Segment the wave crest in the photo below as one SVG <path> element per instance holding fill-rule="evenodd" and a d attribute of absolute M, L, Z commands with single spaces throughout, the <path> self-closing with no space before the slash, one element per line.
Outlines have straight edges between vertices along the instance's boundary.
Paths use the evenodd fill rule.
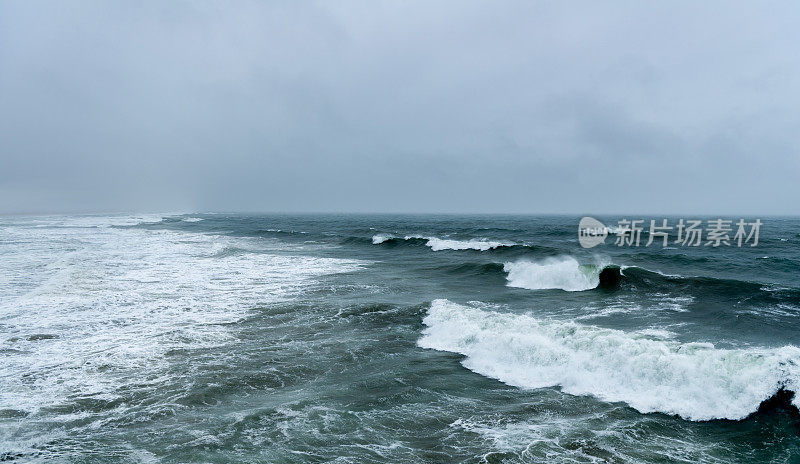
<path fill-rule="evenodd" d="M 372 237 L 372 243 L 376 245 L 379 244 L 383 243 L 387 241 L 395 238 L 394 236 L 386 234 L 377 234 Z"/>
<path fill-rule="evenodd" d="M 433 300 L 423 323 L 427 326 L 417 344 L 422 347 L 466 355 L 463 365 L 470 370 L 513 386 L 527 389 L 560 386 L 564 392 L 576 395 L 590 395 L 609 402 L 623 401 L 642 413 L 657 412 L 676 414 L 689 420 L 742 419 L 757 411 L 761 403 L 783 388 L 794 391 L 800 386 L 800 348 L 790 346 L 774 349 L 719 349 L 708 343 L 684 343 L 652 337 L 646 333 L 628 332 L 568 322 L 541 320 L 527 315 L 507 314 L 457 304 L 445 299 Z"/>
<path fill-rule="evenodd" d="M 500 247 L 516 245 L 511 242 L 494 241 L 486 239 L 455 240 L 447 239 L 442 239 L 434 237 L 429 237 L 426 245 L 434 251 L 447 250 L 470 250 L 485 251 Z"/>
<path fill-rule="evenodd" d="M 501 247 L 509 247 L 517 245 L 516 243 L 503 241 L 491 240 L 485 238 L 464 240 L 444 239 L 430 236 L 408 235 L 401 240 L 406 241 L 424 240 L 426 246 L 430 247 L 432 251 L 453 250 L 457 251 L 462 250 L 468 250 L 485 251 Z M 398 240 L 398 237 L 388 234 L 377 234 L 372 237 L 372 243 L 377 245 Z"/>
<path fill-rule="evenodd" d="M 504 270 L 507 274 L 508 286 L 533 290 L 550 289 L 561 289 L 567 291 L 582 291 L 596 288 L 600 283 L 600 276 L 603 266 L 597 265 L 582 265 L 574 258 L 570 256 L 561 256 L 538 261 L 521 260 L 504 264 Z"/>

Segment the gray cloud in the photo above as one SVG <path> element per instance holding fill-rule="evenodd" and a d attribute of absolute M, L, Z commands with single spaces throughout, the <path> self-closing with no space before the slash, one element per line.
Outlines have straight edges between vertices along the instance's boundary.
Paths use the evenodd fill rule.
<path fill-rule="evenodd" d="M 0 11 L 0 212 L 158 210 L 614 213 L 618 212 L 799 214 L 800 55 L 795 52 L 800 33 L 793 23 L 800 7 L 788 2 L 373 2 L 24 2 L 4 1 Z"/>

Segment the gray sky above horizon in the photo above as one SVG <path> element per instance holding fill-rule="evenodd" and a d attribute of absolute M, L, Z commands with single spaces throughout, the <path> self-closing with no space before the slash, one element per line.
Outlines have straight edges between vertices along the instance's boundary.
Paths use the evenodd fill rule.
<path fill-rule="evenodd" d="M 546 213 L 800 214 L 800 27 L 800 4 L 790 2 L 394 1 L 263 2 L 169 1 L 0 1 L 0 213 L 122 211 L 276 211 Z"/>

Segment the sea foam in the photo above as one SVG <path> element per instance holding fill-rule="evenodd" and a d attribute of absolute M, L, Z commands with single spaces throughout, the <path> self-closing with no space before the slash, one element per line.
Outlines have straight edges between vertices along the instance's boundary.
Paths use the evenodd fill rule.
<path fill-rule="evenodd" d="M 793 346 L 771 349 L 720 349 L 709 343 L 681 343 L 675 340 L 654 338 L 651 334 L 602 328 L 570 322 L 539 319 L 528 315 L 501 313 L 489 309 L 462 305 L 443 299 L 433 301 L 423 322 L 427 326 L 417 344 L 421 347 L 457 353 L 467 356 L 461 364 L 476 373 L 525 389 L 560 386 L 564 392 L 575 395 L 590 395 L 607 402 L 624 402 L 643 413 L 658 412 L 678 415 L 688 420 L 741 419 L 756 411 L 761 402 L 771 397 L 780 387 L 795 391 L 800 385 L 800 348 Z"/>
<path fill-rule="evenodd" d="M 0 269 L 0 318 L 3 322 L 0 343 L 18 350 L 0 363 L 0 377 L 4 386 L 0 391 L 0 409 L 15 409 L 31 414 L 78 397 L 116 399 L 134 379 L 146 383 L 162 376 L 171 363 L 169 352 L 178 349 L 206 349 L 232 342 L 230 325 L 248 316 L 253 308 L 274 302 L 288 301 L 315 284 L 317 277 L 358 270 L 366 263 L 356 260 L 290 254 L 292 249 L 258 240 L 161 230 L 148 230 L 95 226 L 121 222 L 120 218 L 78 218 L 47 219 L 45 227 L 33 229 L 42 220 L 28 219 L 7 229 L 7 239 L 19 242 L 19 246 L 5 247 Z M 129 222 L 140 220 L 122 218 Z"/>

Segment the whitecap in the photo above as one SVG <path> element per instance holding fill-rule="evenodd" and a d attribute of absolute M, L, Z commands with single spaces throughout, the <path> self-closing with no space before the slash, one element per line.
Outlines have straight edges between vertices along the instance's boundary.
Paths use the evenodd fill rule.
<path fill-rule="evenodd" d="M 407 235 L 402 238 L 406 241 L 416 239 L 426 240 L 425 245 L 432 249 L 432 251 L 452 250 L 456 251 L 469 250 L 485 251 L 505 246 L 513 246 L 517 244 L 513 242 L 494 240 L 483 238 L 470 239 L 466 240 L 445 239 L 432 236 L 412 235 Z M 377 234 L 372 237 L 372 243 L 377 245 L 398 237 L 390 234 Z"/>
<path fill-rule="evenodd" d="M 472 250 L 485 251 L 504 246 L 514 246 L 513 242 L 496 241 L 483 238 L 479 239 L 460 240 L 444 239 L 433 237 L 428 237 L 426 245 L 434 251 L 449 250 Z"/>

